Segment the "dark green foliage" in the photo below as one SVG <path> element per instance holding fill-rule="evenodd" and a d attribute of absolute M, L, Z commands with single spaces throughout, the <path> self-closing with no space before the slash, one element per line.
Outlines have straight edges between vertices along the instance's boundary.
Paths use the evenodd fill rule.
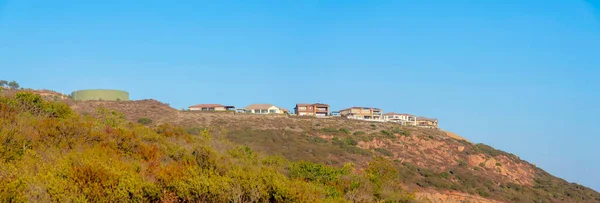
<path fill-rule="evenodd" d="M 351 133 L 351 131 L 349 129 L 345 128 L 340 128 L 339 131 L 345 134 L 350 135 Z"/>
<path fill-rule="evenodd" d="M 396 138 L 393 132 L 388 130 L 382 130 L 379 132 L 387 137 L 387 138 L 394 139 Z"/>
<path fill-rule="evenodd" d="M 11 89 L 17 89 L 21 86 L 15 81 L 12 81 L 7 84 Z"/>
<path fill-rule="evenodd" d="M 382 148 L 376 148 L 375 151 L 380 153 L 384 155 L 389 157 L 393 157 L 394 155 L 393 153 L 386 149 Z"/>
<path fill-rule="evenodd" d="M 138 123 L 142 124 L 143 125 L 148 125 L 154 123 L 152 122 L 154 121 L 149 118 L 140 118 L 139 120 L 138 118 Z"/>
<path fill-rule="evenodd" d="M 339 132 L 339 130 L 334 128 L 321 128 L 321 130 L 319 131 L 326 133 L 335 133 Z"/>
<path fill-rule="evenodd" d="M 370 156 L 372 153 L 370 151 L 356 147 L 356 146 L 358 143 L 357 141 L 350 137 L 349 137 L 341 140 L 336 138 L 335 137 L 332 141 L 332 144 L 337 146 L 343 149 L 348 152 L 353 154 L 357 154 L 365 156 Z"/>
<path fill-rule="evenodd" d="M 367 134 L 363 131 L 357 131 L 352 134 L 356 136 L 364 135 Z"/>

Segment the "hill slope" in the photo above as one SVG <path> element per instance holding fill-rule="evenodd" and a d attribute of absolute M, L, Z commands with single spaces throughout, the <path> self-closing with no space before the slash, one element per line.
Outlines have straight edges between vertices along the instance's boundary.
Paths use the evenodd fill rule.
<path fill-rule="evenodd" d="M 263 154 L 283 157 L 291 161 L 273 167 L 292 182 L 298 178 L 290 174 L 290 166 L 305 160 L 332 166 L 329 170 L 344 170 L 344 163 L 355 163 L 355 171 L 336 176 L 335 180 L 348 179 L 357 181 L 366 174 L 373 173 L 373 165 L 387 166 L 385 161 L 375 157 L 384 157 L 392 166 L 394 178 L 375 191 L 372 185 L 363 190 L 349 190 L 349 186 L 339 182 L 328 182 L 324 185 L 337 185 L 338 196 L 323 194 L 317 195 L 322 200 L 331 200 L 335 197 L 342 197 L 347 200 L 357 200 L 359 192 L 364 201 L 375 201 L 379 199 L 393 199 L 405 201 L 412 199 L 430 200 L 434 202 L 490 202 L 494 201 L 509 202 L 600 202 L 600 194 L 588 188 L 559 179 L 511 154 L 496 150 L 483 144 L 475 145 L 438 130 L 414 128 L 387 123 L 372 123 L 340 119 L 320 119 L 277 116 L 237 115 L 226 113 L 206 113 L 179 111 L 157 101 L 151 100 L 120 102 L 92 101 L 86 102 L 66 101 L 72 109 L 88 116 L 77 116 L 76 122 L 81 122 L 84 117 L 89 123 L 77 123 L 77 126 L 92 126 L 96 123 L 106 124 L 119 119 L 101 107 L 126 113 L 124 118 L 135 123 L 140 118 L 148 118 L 153 121 L 150 132 L 140 126 L 120 122 L 119 127 L 111 127 L 107 135 L 97 136 L 105 133 L 103 128 L 69 128 L 67 135 L 76 134 L 78 139 L 72 140 L 67 136 L 55 136 L 54 141 L 30 148 L 38 154 L 56 154 L 49 159 L 46 155 L 43 160 L 53 163 L 75 161 L 89 155 L 74 153 L 83 149 L 94 151 L 98 145 L 114 146 L 113 152 L 119 152 L 117 157 L 94 157 L 89 160 L 133 160 L 133 162 L 118 163 L 120 167 L 134 162 L 143 168 L 149 164 L 144 151 L 128 149 L 147 145 L 160 146 L 158 158 L 162 167 L 179 162 L 178 158 L 190 152 L 195 156 L 193 146 L 209 147 L 215 151 L 215 156 L 226 160 L 229 165 L 221 167 L 237 166 L 241 163 L 257 163 L 238 160 L 230 154 L 240 144 Z M 157 202 L 161 198 L 189 198 L 188 190 L 197 187 L 187 184 L 185 192 L 177 190 L 165 183 L 157 184 L 154 172 L 133 172 L 128 176 L 141 177 L 142 183 L 153 185 L 152 188 L 167 191 L 152 196 Z M 12 169 L 39 170 L 45 171 L 43 167 L 32 163 L 30 149 L 17 142 L 12 149 L 20 158 L 10 165 Z M 46 118 L 22 118 L 25 110 L 8 110 L 1 111 L 16 111 L 17 120 L 3 123 L 5 129 L 18 129 L 24 135 L 34 129 L 26 128 L 28 122 L 38 124 L 46 122 Z M 10 138 L 10 142 L 21 139 L 28 143 L 45 142 L 26 137 Z M 202 135 L 206 135 L 205 128 L 209 130 L 212 139 L 207 145 Z M 26 188 L 48 188 L 45 184 L 37 183 Z M 127 145 L 110 144 L 122 140 L 125 135 Z M 310 185 L 314 179 L 304 177 L 304 182 Z M 170 127 L 164 123 L 178 125 L 184 128 Z M 0 173 L 1 177 L 10 177 L 11 173 Z M 252 164 L 248 167 L 272 167 Z M 78 197 L 90 198 L 80 192 Z M 118 166 L 110 164 L 105 168 L 113 168 Z M 54 142 L 58 143 L 58 148 L 52 147 Z M 71 157 L 68 161 L 63 159 L 67 155 Z M 233 178 L 223 174 L 219 177 Z M 308 187 L 323 187 L 318 184 Z M 167 135 L 174 134 L 178 135 L 173 138 Z M 4 157 L 9 152 L 1 152 Z"/>

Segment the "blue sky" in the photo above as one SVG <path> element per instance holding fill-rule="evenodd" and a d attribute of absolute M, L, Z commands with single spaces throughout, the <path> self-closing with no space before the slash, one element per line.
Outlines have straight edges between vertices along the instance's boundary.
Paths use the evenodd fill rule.
<path fill-rule="evenodd" d="M 295 103 L 324 102 L 337 109 L 353 106 L 373 106 L 389 111 L 404 112 L 438 118 L 442 128 L 459 134 L 474 142 L 481 142 L 515 154 L 560 177 L 600 190 L 600 157 L 598 153 L 600 127 L 598 123 L 600 91 L 600 2 L 569 0 L 507 0 L 469 1 L 465 0 L 383 1 L 246 1 L 176 1 L 82 1 L 0 0 L 0 79 L 18 80 L 23 87 L 52 89 L 65 93 L 88 88 L 111 88 L 129 91 L 133 99 L 155 98 L 179 109 L 198 103 L 218 103 L 240 106 L 256 103 L 270 103 L 292 109 Z"/>

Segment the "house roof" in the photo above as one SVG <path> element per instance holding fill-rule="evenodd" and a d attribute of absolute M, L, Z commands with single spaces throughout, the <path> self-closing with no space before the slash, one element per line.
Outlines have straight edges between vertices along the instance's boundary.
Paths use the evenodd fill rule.
<path fill-rule="evenodd" d="M 247 105 L 246 109 L 267 109 L 275 105 L 267 104 L 252 104 L 248 106 Z"/>
<path fill-rule="evenodd" d="M 283 108 L 269 104 L 252 104 L 248 106 L 244 109 L 252 110 L 250 109 L 267 109 L 271 107 L 275 107 L 279 109 L 284 111 L 289 112 L 289 110 L 285 108 Z"/>
<path fill-rule="evenodd" d="M 309 104 L 307 103 L 299 103 L 295 106 L 325 106 L 329 107 L 329 106 L 328 104 L 318 103 Z"/>
<path fill-rule="evenodd" d="M 382 110 L 378 108 L 366 107 L 351 107 L 349 108 L 348 108 L 340 110 L 341 111 L 352 109 L 369 109 L 378 110 Z"/>
<path fill-rule="evenodd" d="M 407 116 L 414 116 L 414 115 L 402 113 L 389 112 L 382 115 L 392 115 Z"/>
<path fill-rule="evenodd" d="M 439 119 L 432 118 L 422 117 L 418 117 L 417 120 L 423 120 L 437 122 L 438 120 Z"/>
<path fill-rule="evenodd" d="M 191 106 L 188 108 L 193 108 L 191 107 L 198 108 L 210 108 L 221 107 L 225 107 L 224 105 L 218 104 L 196 104 L 198 105 Z"/>

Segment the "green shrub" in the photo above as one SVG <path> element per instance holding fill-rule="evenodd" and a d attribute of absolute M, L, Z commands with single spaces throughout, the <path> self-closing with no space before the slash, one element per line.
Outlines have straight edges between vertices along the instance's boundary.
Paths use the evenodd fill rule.
<path fill-rule="evenodd" d="M 356 136 L 364 135 L 367 134 L 363 131 L 357 131 L 352 134 Z"/>
<path fill-rule="evenodd" d="M 393 132 L 386 130 L 382 130 L 379 132 L 387 137 L 387 138 L 394 139 L 396 138 Z"/>
<path fill-rule="evenodd" d="M 321 128 L 321 130 L 319 131 L 326 133 L 336 133 L 340 131 L 334 128 Z"/>
<path fill-rule="evenodd" d="M 386 149 L 382 148 L 376 148 L 375 151 L 380 153 L 384 155 L 389 157 L 393 157 L 394 155 L 393 153 Z"/>
<path fill-rule="evenodd" d="M 153 120 L 149 118 L 140 118 L 139 120 L 138 118 L 138 123 L 142 124 L 143 125 L 148 125 L 153 123 Z"/>
<path fill-rule="evenodd" d="M 359 143 L 356 140 L 351 137 L 347 137 L 349 138 L 345 138 L 342 140 L 345 144 L 346 145 L 350 145 L 355 146 Z"/>
<path fill-rule="evenodd" d="M 345 128 L 340 128 L 339 131 L 345 134 L 350 135 L 351 133 L 351 131 L 349 129 Z"/>

